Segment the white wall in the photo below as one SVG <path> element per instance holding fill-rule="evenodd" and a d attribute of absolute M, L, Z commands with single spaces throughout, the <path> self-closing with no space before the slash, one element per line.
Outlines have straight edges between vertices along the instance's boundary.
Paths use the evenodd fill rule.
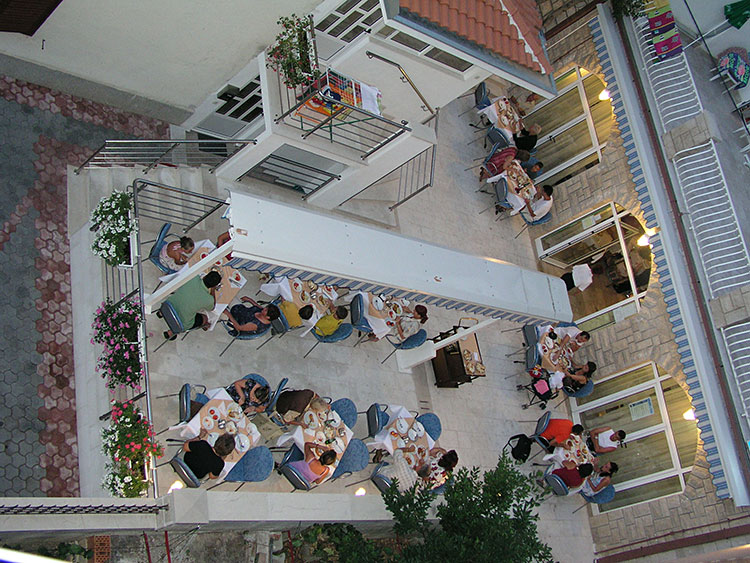
<path fill-rule="evenodd" d="M 32 38 L 15 33 L 0 33 L 0 52 L 24 60 L 190 111 L 241 69 L 262 50 L 272 43 L 279 29 L 275 21 L 282 15 L 309 13 L 321 0 L 157 0 L 64 0 Z"/>

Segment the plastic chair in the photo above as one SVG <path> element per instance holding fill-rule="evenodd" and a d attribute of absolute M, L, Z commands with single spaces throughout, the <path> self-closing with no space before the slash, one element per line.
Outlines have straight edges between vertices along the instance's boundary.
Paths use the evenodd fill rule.
<path fill-rule="evenodd" d="M 225 481 L 236 482 L 242 482 L 235 490 L 236 493 L 246 482 L 260 482 L 266 480 L 272 472 L 274 467 L 274 463 L 272 455 L 268 447 L 262 446 L 258 446 L 245 453 L 245 454 L 226 476 Z"/>
<path fill-rule="evenodd" d="M 374 402 L 367 410 L 357 414 L 366 414 L 368 429 L 368 438 L 372 438 L 390 422 L 390 417 L 387 413 L 388 407 Z"/>
<path fill-rule="evenodd" d="M 255 339 L 263 336 L 271 330 L 271 325 L 269 325 L 262 331 L 255 333 L 237 331 L 231 324 L 230 322 L 224 320 L 220 321 L 223 325 L 232 339 L 229 344 L 225 347 L 219 355 L 220 358 L 236 340 L 241 340 L 246 341 Z"/>
<path fill-rule="evenodd" d="M 171 274 L 177 272 L 163 265 L 159 259 L 159 255 L 164 245 L 167 244 L 166 240 L 169 235 L 175 238 L 180 238 L 176 235 L 168 233 L 171 227 L 171 223 L 167 222 L 161 228 L 156 240 L 149 253 L 148 258 L 159 270 L 165 274 Z"/>
<path fill-rule="evenodd" d="M 579 390 L 573 393 L 570 393 L 563 388 L 564 394 L 568 397 L 575 398 L 579 398 L 587 396 L 593 393 L 594 389 L 594 384 L 593 380 L 589 379 Z M 561 401 L 554 407 L 557 408 L 566 400 L 564 398 L 563 401 Z"/>
<path fill-rule="evenodd" d="M 293 467 L 288 464 L 295 461 L 300 461 L 304 459 L 304 453 L 294 444 L 285 454 L 279 467 L 278 472 L 285 477 L 292 484 L 294 488 L 292 492 L 296 490 L 303 490 L 308 491 L 314 486 L 306 479 Z"/>
<path fill-rule="evenodd" d="M 366 468 L 369 462 L 369 453 L 365 444 L 361 439 L 352 438 L 349 443 L 340 460 L 338 465 L 331 478 L 336 479 L 346 474 L 352 474 Z"/>
<path fill-rule="evenodd" d="M 169 463 L 177 474 L 179 478 L 183 481 L 186 487 L 191 488 L 199 488 L 202 483 L 188 466 L 182 457 L 183 453 L 181 448 L 169 462 Z"/>
<path fill-rule="evenodd" d="M 355 403 L 350 399 L 346 398 L 342 398 L 331 403 L 331 409 L 337 413 L 349 429 L 353 429 L 357 421 L 357 413 Z"/>
<path fill-rule="evenodd" d="M 542 450 L 546 452 L 549 446 L 547 439 L 542 437 L 541 435 L 547 428 L 551 419 L 551 413 L 547 412 L 538 418 L 534 433 L 530 437 L 535 443 L 539 445 Z M 532 459 L 538 455 L 541 451 L 530 458 Z"/>
<path fill-rule="evenodd" d="M 175 396 L 179 395 L 179 418 L 178 423 L 187 422 L 192 418 L 191 413 L 191 400 L 203 404 L 207 403 L 209 399 L 205 394 L 206 390 L 206 386 L 200 384 L 191 386 L 188 382 L 183 385 L 178 393 L 156 396 L 156 399 Z M 202 388 L 202 392 L 196 393 L 194 400 L 192 397 L 192 392 L 194 388 Z M 157 433 L 157 435 L 162 433 L 168 429 L 165 429 Z"/>
<path fill-rule="evenodd" d="M 406 350 L 416 348 L 424 344 L 427 338 L 427 334 L 424 329 L 420 329 L 418 332 L 406 338 L 403 342 L 393 341 L 390 334 L 386 334 L 386 340 L 393 345 L 394 349 L 380 364 L 384 364 L 397 350 Z"/>
<path fill-rule="evenodd" d="M 345 340 L 353 333 L 353 326 L 349 323 L 342 323 L 336 330 L 335 332 L 327 336 L 320 336 L 314 329 L 310 332 L 316 339 L 317 341 L 313 347 L 302 357 L 305 358 L 321 343 L 333 343 Z"/>
<path fill-rule="evenodd" d="M 547 485 L 551 488 L 554 495 L 559 496 L 567 496 L 569 493 L 569 489 L 567 485 L 559 476 L 549 472 L 552 466 L 550 465 L 544 474 L 543 478 Z"/>
<path fill-rule="evenodd" d="M 271 321 L 270 326 L 271 326 L 270 335 L 264 342 L 260 344 L 256 350 L 260 350 L 266 344 L 276 336 L 282 337 L 291 329 L 289 324 L 280 307 L 279 309 L 279 317 Z M 277 298 L 271 302 L 277 306 L 281 303 L 281 299 Z"/>
<path fill-rule="evenodd" d="M 390 487 L 392 483 L 390 479 L 380 473 L 383 468 L 390 464 L 386 462 L 380 462 L 375 468 L 370 476 L 370 480 L 382 494 L 387 491 Z"/>
<path fill-rule="evenodd" d="M 582 492 L 578 492 L 584 499 L 587 503 L 602 504 L 610 502 L 614 499 L 616 492 L 613 485 L 609 484 L 596 494 L 592 496 L 587 495 Z M 573 512 L 574 513 L 586 506 L 586 503 Z"/>
<path fill-rule="evenodd" d="M 372 332 L 372 329 L 365 317 L 363 312 L 364 306 L 363 296 L 361 294 L 357 294 L 352 300 L 350 306 L 350 314 L 352 327 L 362 333 L 363 333 L 354 345 L 356 347 L 368 334 Z"/>
<path fill-rule="evenodd" d="M 478 84 L 474 91 L 474 105 L 465 111 L 460 114 L 459 113 L 459 117 L 467 113 L 473 109 L 479 110 L 489 106 L 491 102 L 487 88 L 486 83 L 482 82 Z M 477 127 L 476 125 L 472 124 L 472 126 Z"/>
<path fill-rule="evenodd" d="M 416 420 L 422 424 L 425 430 L 434 441 L 438 440 L 442 432 L 442 426 L 439 417 L 433 413 L 426 413 L 416 417 Z"/>
<path fill-rule="evenodd" d="M 276 389 L 270 397 L 266 411 L 270 415 L 274 410 L 279 396 L 284 389 L 287 382 L 288 382 L 288 378 L 283 378 L 279 383 Z"/>
<path fill-rule="evenodd" d="M 531 220 L 527 219 L 524 213 L 519 213 L 525 223 L 524 227 L 519 232 L 519 233 L 515 235 L 514 239 L 518 238 L 529 226 L 532 226 L 544 224 L 550 222 L 552 218 L 551 211 L 546 214 L 539 219 Z"/>

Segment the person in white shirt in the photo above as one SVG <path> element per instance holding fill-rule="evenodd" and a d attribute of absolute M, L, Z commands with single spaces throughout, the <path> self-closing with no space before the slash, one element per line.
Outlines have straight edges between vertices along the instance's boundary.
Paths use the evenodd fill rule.
<path fill-rule="evenodd" d="M 536 186 L 536 194 L 529 200 L 525 200 L 526 204 L 525 208 L 528 212 L 529 217 L 524 217 L 530 222 L 540 219 L 549 213 L 552 207 L 553 201 L 552 195 L 553 191 L 553 187 L 550 185 L 545 185 L 543 186 Z"/>
<path fill-rule="evenodd" d="M 560 277 L 565 282 L 567 291 L 570 291 L 575 288 L 578 288 L 581 292 L 590 286 L 593 281 L 593 273 L 591 267 L 587 264 L 579 264 L 574 266 L 571 272 L 567 272 Z"/>
<path fill-rule="evenodd" d="M 619 445 L 624 441 L 626 434 L 624 430 L 613 431 L 612 428 L 607 426 L 608 427 L 601 427 L 591 430 L 588 445 L 598 454 L 611 452 L 616 450 Z"/>

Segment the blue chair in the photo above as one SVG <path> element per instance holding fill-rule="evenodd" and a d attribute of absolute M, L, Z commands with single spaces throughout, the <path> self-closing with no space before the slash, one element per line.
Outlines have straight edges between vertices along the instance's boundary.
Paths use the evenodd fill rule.
<path fill-rule="evenodd" d="M 529 459 L 533 459 L 543 451 L 547 451 L 549 444 L 546 438 L 542 437 L 541 435 L 547 428 L 551 419 L 551 412 L 546 412 L 538 419 L 536 425 L 534 433 L 530 437 L 542 449 Z"/>
<path fill-rule="evenodd" d="M 386 462 L 380 462 L 374 469 L 370 477 L 370 480 L 382 494 L 390 488 L 392 483 L 390 479 L 384 475 L 381 474 L 381 470 L 389 464 Z"/>
<path fill-rule="evenodd" d="M 274 393 L 270 391 L 271 387 L 267 380 L 259 374 L 252 373 L 245 376 L 241 379 L 249 380 L 266 387 L 269 389 L 269 396 L 265 403 L 266 408 L 265 412 L 271 412 L 275 404 L 276 399 L 288 380 L 287 378 L 282 379 L 282 380 Z"/>
<path fill-rule="evenodd" d="M 390 417 L 387 412 L 388 407 L 374 402 L 368 409 L 369 410 L 356 414 L 366 414 L 367 418 L 368 432 L 367 438 L 372 438 L 390 422 Z"/>
<path fill-rule="evenodd" d="M 312 329 L 311 333 L 317 341 L 313 347 L 302 357 L 305 358 L 321 343 L 333 343 L 345 340 L 353 333 L 353 326 L 349 323 L 342 323 L 333 334 L 326 336 L 319 335 L 316 330 Z"/>
<path fill-rule="evenodd" d="M 570 493 L 568 485 L 558 476 L 552 473 L 553 465 L 549 465 L 545 470 L 543 477 L 544 482 L 551 488 L 554 495 L 557 496 L 566 496 Z"/>
<path fill-rule="evenodd" d="M 605 487 L 600 491 L 592 496 L 587 495 L 582 492 L 579 493 L 584 499 L 587 503 L 603 504 L 609 502 L 610 502 L 614 499 L 616 490 L 615 492 L 614 486 L 610 484 Z"/>
<path fill-rule="evenodd" d="M 442 432 L 442 426 L 439 417 L 433 413 L 426 413 L 417 417 L 416 420 L 421 423 L 429 435 L 434 441 L 438 440 Z"/>
<path fill-rule="evenodd" d="M 232 338 L 229 344 L 225 347 L 219 355 L 220 358 L 234 342 L 238 340 L 249 341 L 264 336 L 271 330 L 271 325 L 269 325 L 262 331 L 255 333 L 237 331 L 231 324 L 230 322 L 224 320 L 220 321 Z"/>
<path fill-rule="evenodd" d="M 460 117 L 473 109 L 479 110 L 487 107 L 490 105 L 491 101 L 489 97 L 489 93 L 485 82 L 481 82 L 475 89 L 473 93 L 474 95 L 474 105 L 459 115 Z M 471 124 L 474 128 L 479 126 Z M 470 93 L 465 95 L 471 95 Z"/>
<path fill-rule="evenodd" d="M 331 403 L 331 409 L 337 413 L 349 429 L 353 429 L 357 421 L 357 413 L 355 403 L 350 399 L 346 398 L 342 398 Z"/>
<path fill-rule="evenodd" d="M 287 382 L 288 382 L 288 378 L 283 378 L 278 385 L 276 389 L 272 394 L 269 399 L 268 405 L 265 411 L 270 415 L 274 410 L 279 396 L 284 389 Z"/>
<path fill-rule="evenodd" d="M 525 223 L 524 227 L 515 235 L 514 239 L 518 238 L 529 226 L 534 226 L 544 224 L 550 222 L 552 218 L 551 212 L 549 212 L 540 218 L 534 220 L 530 220 L 526 217 L 524 213 L 519 213 Z"/>
<path fill-rule="evenodd" d="M 294 487 L 292 493 L 296 490 L 303 490 L 308 491 L 315 485 L 311 483 L 293 467 L 288 464 L 295 461 L 300 461 L 304 459 L 304 453 L 294 444 L 285 454 L 279 467 L 278 472 L 285 477 Z"/>
<path fill-rule="evenodd" d="M 226 476 L 225 481 L 236 482 L 242 482 L 235 491 L 236 492 L 247 482 L 260 482 L 266 480 L 270 475 L 274 467 L 274 463 L 272 455 L 269 449 L 264 446 L 258 446 L 245 453 L 245 454 Z"/>
<path fill-rule="evenodd" d="M 206 385 L 192 385 L 185 382 L 178 393 L 156 396 L 156 399 L 175 396 L 179 396 L 178 402 L 179 406 L 179 418 L 178 423 L 187 422 L 192 418 L 191 407 L 191 402 L 196 401 L 202 405 L 208 402 L 209 398 L 205 395 L 206 389 Z M 202 388 L 201 392 L 196 393 L 195 398 L 192 397 L 192 393 L 195 388 Z M 162 433 L 168 429 L 164 429 L 157 433 L 157 435 Z"/>
<path fill-rule="evenodd" d="M 337 467 L 332 476 L 332 479 L 336 479 L 346 474 L 351 474 L 365 469 L 369 462 L 369 453 L 365 444 L 361 439 L 352 438 L 349 443 L 341 458 Z"/>
<path fill-rule="evenodd" d="M 184 461 L 182 448 L 181 448 L 169 462 L 170 466 L 174 469 L 178 476 L 184 483 L 187 488 L 199 488 L 202 483 Z"/>
<path fill-rule="evenodd" d="M 579 398 L 587 396 L 593 393 L 594 389 L 594 384 L 593 380 L 589 379 L 579 390 L 573 393 L 570 393 L 563 388 L 564 394 L 568 397 L 575 398 Z M 566 400 L 564 399 L 554 407 L 557 408 Z"/>
<path fill-rule="evenodd" d="M 149 253 L 148 258 L 159 270 L 165 274 L 170 274 L 175 273 L 175 271 L 163 265 L 159 259 L 159 255 L 163 247 L 167 242 L 166 240 L 169 235 L 175 238 L 180 238 L 176 235 L 168 233 L 171 227 L 171 223 L 167 222 L 161 228 L 156 240 Z"/>
<path fill-rule="evenodd" d="M 352 300 L 350 307 L 350 314 L 352 327 L 363 334 L 362 334 L 355 344 L 355 348 L 372 330 L 363 313 L 364 306 L 363 295 L 357 294 Z"/>
<path fill-rule="evenodd" d="M 258 346 L 257 350 L 259 350 L 266 344 L 276 336 L 283 337 L 291 328 L 280 307 L 279 310 L 279 317 L 271 321 L 270 326 L 271 326 L 270 335 L 265 341 Z M 281 302 L 281 298 L 277 298 L 271 302 L 278 307 Z"/>
<path fill-rule="evenodd" d="M 416 348 L 424 344 L 427 338 L 427 334 L 424 329 L 420 329 L 418 332 L 408 337 L 402 342 L 392 340 L 393 337 L 389 334 L 386 335 L 387 341 L 393 345 L 394 349 L 380 364 L 384 364 L 397 350 L 406 350 Z"/>

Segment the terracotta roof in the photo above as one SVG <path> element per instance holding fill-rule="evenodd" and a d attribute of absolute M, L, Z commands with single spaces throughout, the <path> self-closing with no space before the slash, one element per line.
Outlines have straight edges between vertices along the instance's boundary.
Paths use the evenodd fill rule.
<path fill-rule="evenodd" d="M 544 53 L 539 35 L 542 25 L 542 19 L 534 0 L 400 0 L 400 7 L 434 24 L 500 56 L 539 72 L 551 73 L 552 69 Z"/>

